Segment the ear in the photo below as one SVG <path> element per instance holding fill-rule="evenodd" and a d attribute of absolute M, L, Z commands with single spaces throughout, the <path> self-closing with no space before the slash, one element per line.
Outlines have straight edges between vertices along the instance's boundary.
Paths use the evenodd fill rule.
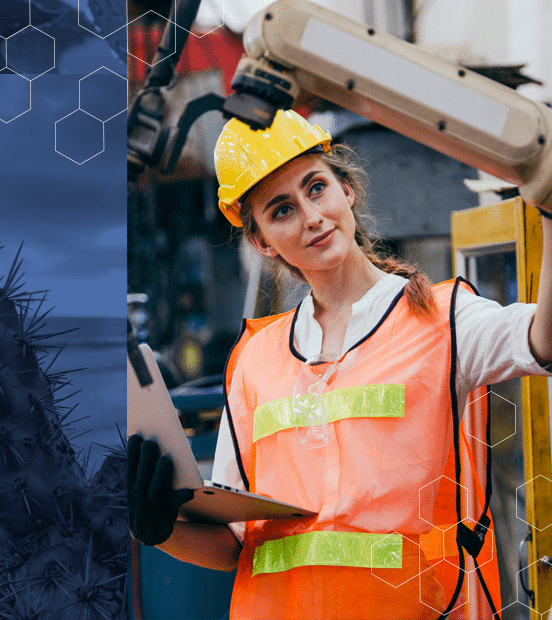
<path fill-rule="evenodd" d="M 355 201 L 355 194 L 353 189 L 349 182 L 345 181 L 341 184 L 350 207 L 352 208 L 353 205 Z"/>
<path fill-rule="evenodd" d="M 271 246 L 267 244 L 260 234 L 252 235 L 250 239 L 255 248 L 263 255 L 272 258 L 278 255 L 278 252 Z"/>

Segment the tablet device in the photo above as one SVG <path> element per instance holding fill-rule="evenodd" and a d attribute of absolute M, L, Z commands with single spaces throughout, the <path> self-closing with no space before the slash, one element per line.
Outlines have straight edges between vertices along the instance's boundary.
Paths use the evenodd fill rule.
<path fill-rule="evenodd" d="M 186 488 L 194 490 L 194 498 L 181 506 L 178 519 L 218 523 L 226 523 L 279 518 L 289 518 L 310 517 L 318 514 L 299 507 L 217 483 L 203 480 L 193 453 L 150 347 L 146 344 L 140 344 L 133 356 L 133 363 L 127 355 L 127 432 L 128 436 L 138 433 L 145 439 L 155 439 L 159 444 L 161 455 L 169 454 L 175 466 L 174 489 Z M 151 382 L 147 386 L 141 375 L 140 381 L 135 370 L 137 353 L 139 353 L 149 372 Z"/>

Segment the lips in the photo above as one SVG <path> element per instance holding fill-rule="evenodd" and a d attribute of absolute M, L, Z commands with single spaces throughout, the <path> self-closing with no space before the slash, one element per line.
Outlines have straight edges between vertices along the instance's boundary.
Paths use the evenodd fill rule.
<path fill-rule="evenodd" d="M 334 229 L 332 229 L 326 232 L 321 235 L 320 235 L 311 241 L 311 243 L 306 247 L 311 247 L 320 243 L 321 242 L 325 241 L 334 231 Z"/>

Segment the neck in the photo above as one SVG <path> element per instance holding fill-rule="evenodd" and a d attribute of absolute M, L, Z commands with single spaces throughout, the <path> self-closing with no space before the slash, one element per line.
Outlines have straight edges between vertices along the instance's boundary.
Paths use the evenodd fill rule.
<path fill-rule="evenodd" d="M 314 300 L 315 314 L 332 313 L 343 311 L 362 298 L 366 292 L 372 288 L 380 279 L 387 274 L 373 265 L 357 245 L 358 251 L 352 252 L 347 259 L 336 268 L 328 271 L 318 271 L 302 273 L 311 287 Z"/>

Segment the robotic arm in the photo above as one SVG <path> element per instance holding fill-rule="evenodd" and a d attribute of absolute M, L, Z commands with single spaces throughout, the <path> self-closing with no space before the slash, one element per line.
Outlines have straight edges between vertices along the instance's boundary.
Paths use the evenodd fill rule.
<path fill-rule="evenodd" d="M 528 203 L 552 209 L 552 109 L 528 99 L 503 85 L 427 53 L 413 45 L 354 21 L 304 0 L 279 0 L 255 15 L 247 25 L 244 34 L 245 57 L 239 63 L 233 85 L 236 89 L 265 100 L 274 92 L 284 92 L 293 97 L 303 89 L 368 118 L 465 163 L 519 186 L 521 195 Z"/>
<path fill-rule="evenodd" d="M 158 167 L 163 174 L 173 172 L 191 124 L 205 111 L 217 109 L 227 118 L 236 116 L 255 129 L 263 129 L 271 125 L 277 110 L 290 108 L 301 89 L 317 95 L 470 165 L 518 186 L 525 201 L 552 211 L 552 109 L 524 97 L 513 90 L 457 65 L 438 58 L 408 43 L 304 0 L 278 0 L 255 15 L 246 26 L 243 37 L 246 54 L 239 62 L 232 85 L 236 91 L 225 99 L 212 94 L 191 102 L 185 107 L 177 127 L 166 127 L 167 107 L 182 105 L 170 98 L 171 88 L 147 88 L 138 95 L 129 115 L 128 159 L 130 172 L 135 175 L 146 165 Z M 192 5 L 188 22 L 192 23 L 200 0 L 177 0 Z M 170 71 L 161 82 L 167 84 L 171 75 Z"/>

